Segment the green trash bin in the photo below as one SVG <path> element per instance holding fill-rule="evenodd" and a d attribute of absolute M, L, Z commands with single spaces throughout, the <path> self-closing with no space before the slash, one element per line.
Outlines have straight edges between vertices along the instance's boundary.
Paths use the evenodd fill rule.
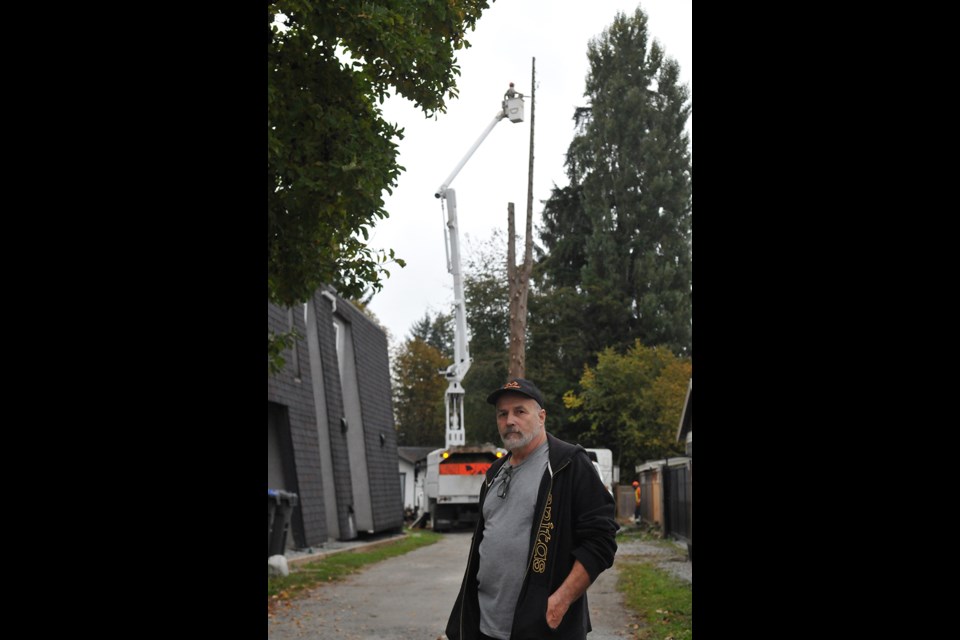
<path fill-rule="evenodd" d="M 274 502 L 273 516 L 270 522 L 270 528 L 268 540 L 268 557 L 275 555 L 284 555 L 293 509 L 298 505 L 298 498 L 297 494 L 279 490 L 268 490 L 268 519 L 271 508 L 271 498 Z"/>

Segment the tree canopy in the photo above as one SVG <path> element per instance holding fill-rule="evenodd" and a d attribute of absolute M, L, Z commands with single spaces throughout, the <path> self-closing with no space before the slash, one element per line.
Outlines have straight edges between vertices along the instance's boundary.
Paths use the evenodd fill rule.
<path fill-rule="evenodd" d="M 390 263 L 404 264 L 392 251 L 375 252 L 363 244 L 375 222 L 388 216 L 381 194 L 395 187 L 402 167 L 398 165 L 395 138 L 402 138 L 403 130 L 384 120 L 379 106 L 392 91 L 414 102 L 428 116 L 445 111 L 447 99 L 457 96 L 455 52 L 470 45 L 464 37 L 489 5 L 485 0 L 456 0 L 412 3 L 405 0 L 373 0 L 360 3 L 345 0 L 316 3 L 303 0 L 268 1 L 268 116 L 268 286 L 270 299 L 286 307 L 307 300 L 321 284 L 332 284 L 341 295 L 360 299 L 366 289 L 379 290 Z"/>
<path fill-rule="evenodd" d="M 398 442 L 404 446 L 442 446 L 445 438 L 445 412 L 444 397 L 447 386 L 446 379 L 438 373 L 452 363 L 452 357 L 445 354 L 451 351 L 452 343 L 442 344 L 449 329 L 450 316 L 439 314 L 432 320 L 427 312 L 423 319 L 414 324 L 409 336 L 394 354 L 392 364 L 393 386 L 393 403 Z"/>
<path fill-rule="evenodd" d="M 635 466 L 648 460 L 684 454 L 684 445 L 675 441 L 692 369 L 689 359 L 676 357 L 669 349 L 662 347 L 646 347 L 637 340 L 624 354 L 610 347 L 599 354 L 596 366 L 585 368 L 579 384 L 581 392 L 568 391 L 562 399 L 576 420 L 583 419 L 589 427 L 580 436 L 580 441 L 591 446 L 610 448 L 621 468 L 622 477 L 630 477 Z"/>
<path fill-rule="evenodd" d="M 452 314 L 439 313 L 431 319 L 429 312 L 425 312 L 424 317 L 413 325 L 410 331 L 409 340 L 419 339 L 434 348 L 448 360 L 453 361 L 453 318 Z"/>
<path fill-rule="evenodd" d="M 548 252 L 538 269 L 543 289 L 572 287 L 579 297 L 582 321 L 593 352 L 607 346 L 626 346 L 639 337 L 646 344 L 666 345 L 680 355 L 691 349 L 691 263 L 692 169 L 688 136 L 684 129 L 691 110 L 687 87 L 679 83 L 679 67 L 655 41 L 649 42 L 646 15 L 639 7 L 631 18 L 619 12 L 611 25 L 588 45 L 589 72 L 584 93 L 589 105 L 574 111 L 576 129 L 566 160 L 570 187 L 555 188 L 544 209 L 542 239 Z"/>
<path fill-rule="evenodd" d="M 585 365 L 594 366 L 599 356 L 608 347 L 622 352 L 637 340 L 648 346 L 663 346 L 678 355 L 692 355 L 692 163 L 685 125 L 691 111 L 688 88 L 679 82 L 679 67 L 648 34 L 646 14 L 638 8 L 632 17 L 618 12 L 611 25 L 588 44 L 589 71 L 585 87 L 586 105 L 573 110 L 574 133 L 566 159 L 569 186 L 554 188 L 545 204 L 539 229 L 542 244 L 534 272 L 535 287 L 529 303 L 530 315 L 527 364 L 529 375 L 548 396 L 559 397 L 576 387 Z M 575 440 L 587 427 L 565 406 L 551 413 L 551 426 L 559 436 Z"/>

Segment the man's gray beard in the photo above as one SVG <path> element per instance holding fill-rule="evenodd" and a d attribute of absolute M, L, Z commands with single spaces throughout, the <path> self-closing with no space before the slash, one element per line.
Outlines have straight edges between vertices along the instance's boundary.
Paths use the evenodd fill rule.
<path fill-rule="evenodd" d="M 534 438 L 536 434 L 532 433 L 525 435 L 521 432 L 517 431 L 521 436 L 521 439 L 511 439 L 508 441 L 505 436 L 501 436 L 504 446 L 508 451 L 512 451 L 516 449 L 522 448 L 529 444 Z"/>

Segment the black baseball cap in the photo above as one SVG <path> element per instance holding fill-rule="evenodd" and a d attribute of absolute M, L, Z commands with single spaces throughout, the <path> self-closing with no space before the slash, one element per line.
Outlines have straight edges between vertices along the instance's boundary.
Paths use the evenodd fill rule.
<path fill-rule="evenodd" d="M 513 392 L 525 395 L 535 400 L 542 409 L 545 405 L 542 394 L 533 383 L 525 379 L 520 378 L 516 378 L 507 382 L 501 387 L 490 394 L 487 399 L 487 403 L 495 404 L 500 395 L 506 392 Z"/>

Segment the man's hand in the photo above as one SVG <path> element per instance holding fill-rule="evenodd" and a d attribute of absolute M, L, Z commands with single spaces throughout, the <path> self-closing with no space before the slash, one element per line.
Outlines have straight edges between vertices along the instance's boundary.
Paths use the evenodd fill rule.
<path fill-rule="evenodd" d="M 552 630 L 556 630 L 559 626 L 563 618 L 569 607 L 569 603 L 564 601 L 556 592 L 548 598 L 546 616 L 546 620 L 548 625 Z"/>
<path fill-rule="evenodd" d="M 549 627 L 554 630 L 558 628 L 571 603 L 580 598 L 590 585 L 589 575 L 579 560 L 575 560 L 572 570 L 557 590 L 549 596 L 546 613 L 546 620 Z"/>

